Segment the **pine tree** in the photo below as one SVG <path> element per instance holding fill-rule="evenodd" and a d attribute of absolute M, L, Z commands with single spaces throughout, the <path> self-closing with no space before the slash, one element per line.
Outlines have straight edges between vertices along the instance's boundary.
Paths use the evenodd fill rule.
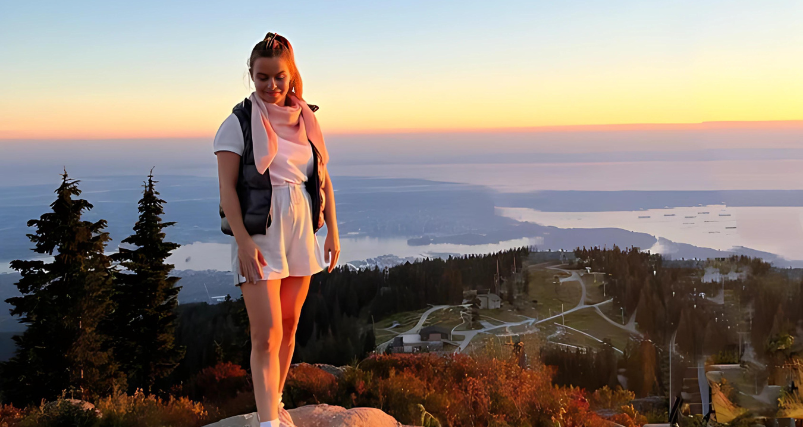
<path fill-rule="evenodd" d="M 135 233 L 121 241 L 136 246 L 134 250 L 122 248 L 111 257 L 129 272 L 116 275 L 115 296 L 118 307 L 109 328 L 115 331 L 115 346 L 118 350 L 120 363 L 128 374 L 129 392 L 141 387 L 147 393 L 152 393 L 158 381 L 169 376 L 183 358 L 186 348 L 175 346 L 175 328 L 177 297 L 181 287 L 175 285 L 179 277 L 168 277 L 174 266 L 165 262 L 171 251 L 179 247 L 176 243 L 166 242 L 163 229 L 174 224 L 174 222 L 162 222 L 161 217 L 165 201 L 159 198 L 151 170 L 144 187 L 143 195 L 139 203 L 139 217 L 133 228 Z"/>
<path fill-rule="evenodd" d="M 40 254 L 55 255 L 53 260 L 16 260 L 11 262 L 11 267 L 20 272 L 22 277 L 16 284 L 22 296 L 5 299 L 12 307 L 10 314 L 20 316 L 20 322 L 28 325 L 23 335 L 15 335 L 16 351 L 11 359 L 2 363 L 0 381 L 5 401 L 20 406 L 58 398 L 65 389 L 71 397 L 90 400 L 112 393 L 116 387 L 125 387 L 125 377 L 119 370 L 113 354 L 112 340 L 98 327 L 113 310 L 113 272 L 110 259 L 104 253 L 106 242 L 111 239 L 105 229 L 106 221 L 89 222 L 81 220 L 82 213 L 94 207 L 84 199 L 72 199 L 81 193 L 77 186 L 78 181 L 69 179 L 65 169 L 60 187 L 56 190 L 57 198 L 50 206 L 53 210 L 27 222 L 28 227 L 36 227 L 36 234 L 26 234 L 35 245 L 34 251 Z"/>

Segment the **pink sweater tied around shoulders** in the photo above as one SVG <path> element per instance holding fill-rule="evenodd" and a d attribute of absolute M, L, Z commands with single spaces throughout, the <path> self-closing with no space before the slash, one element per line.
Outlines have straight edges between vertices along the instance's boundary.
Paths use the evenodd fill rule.
<path fill-rule="evenodd" d="M 289 93 L 287 96 L 290 106 L 282 106 L 263 102 L 256 93 L 252 92 L 249 98 L 252 104 L 251 119 L 251 127 L 255 165 L 260 174 L 264 174 L 275 157 L 278 150 L 278 137 L 295 142 L 304 143 L 309 139 L 320 154 L 318 161 L 318 178 L 321 182 L 320 191 L 320 202 L 317 229 L 321 228 L 325 223 L 324 211 L 326 204 L 325 191 L 327 171 L 326 167 L 329 158 L 322 133 L 313 111 L 309 107 L 306 102 Z"/>
<path fill-rule="evenodd" d="M 270 103 L 266 103 L 253 91 L 249 97 L 252 103 L 251 120 L 251 126 L 255 164 L 259 173 L 264 173 L 272 162 L 278 150 L 278 136 L 291 141 L 305 142 L 308 137 L 320 154 L 321 162 L 325 167 L 329 159 L 322 133 L 313 111 L 309 107 L 306 102 L 298 98 L 293 93 L 288 93 L 287 97 L 291 105 L 287 106 L 280 106 Z"/>

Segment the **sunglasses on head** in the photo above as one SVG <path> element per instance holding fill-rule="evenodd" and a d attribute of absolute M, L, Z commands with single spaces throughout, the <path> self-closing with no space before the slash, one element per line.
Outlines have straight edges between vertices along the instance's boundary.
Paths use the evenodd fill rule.
<path fill-rule="evenodd" d="M 271 49 L 275 49 L 286 48 L 288 47 L 283 37 L 281 40 L 277 38 L 279 35 L 275 33 L 268 33 L 267 37 L 263 40 L 264 44 L 263 50 Z"/>

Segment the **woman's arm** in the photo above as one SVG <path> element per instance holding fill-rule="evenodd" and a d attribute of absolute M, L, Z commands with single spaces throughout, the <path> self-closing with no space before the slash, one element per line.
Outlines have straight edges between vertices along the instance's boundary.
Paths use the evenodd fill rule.
<path fill-rule="evenodd" d="M 241 158 L 238 154 L 228 151 L 218 151 L 216 154 L 218 161 L 218 170 L 221 205 L 227 220 L 238 244 L 246 238 L 250 236 L 244 226 L 241 209 L 236 189 Z"/>
<path fill-rule="evenodd" d="M 338 234 L 334 193 L 331 181 L 327 170 L 325 175 L 326 175 L 324 187 L 325 197 L 326 202 L 324 208 L 324 217 L 328 232 Z"/>
<path fill-rule="evenodd" d="M 267 265 L 259 249 L 245 228 L 242 218 L 241 208 L 236 188 L 238 177 L 241 157 L 236 153 L 228 151 L 217 151 L 220 196 L 222 208 L 238 245 L 238 252 L 240 271 L 247 281 L 253 283 L 264 278 L 260 264 Z"/>
<path fill-rule="evenodd" d="M 325 195 L 324 214 L 325 222 L 327 226 L 327 234 L 324 246 L 324 260 L 329 263 L 328 272 L 331 272 L 337 264 L 339 257 L 340 249 L 339 238 L 339 234 L 336 216 L 336 210 L 334 198 L 334 192 L 328 172 L 329 171 L 325 171 L 326 179 L 325 177 L 324 191 Z"/>

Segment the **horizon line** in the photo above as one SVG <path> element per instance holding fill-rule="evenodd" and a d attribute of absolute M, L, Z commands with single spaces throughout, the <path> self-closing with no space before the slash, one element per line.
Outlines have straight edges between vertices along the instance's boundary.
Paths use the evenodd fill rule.
<path fill-rule="evenodd" d="M 565 132 L 633 131 L 684 130 L 753 129 L 777 130 L 782 129 L 803 129 L 803 119 L 799 120 L 770 120 L 748 121 L 711 121 L 676 123 L 638 123 L 604 124 L 556 125 L 513 127 L 461 128 L 396 128 L 357 130 L 348 131 L 342 130 L 325 131 L 324 135 L 362 135 L 452 133 L 489 133 L 493 132 L 516 133 Z M 44 140 L 55 141 L 94 140 L 136 140 L 159 139 L 186 139 L 213 138 L 214 134 L 183 135 L 165 134 L 161 135 L 125 136 L 83 136 L 55 137 L 22 137 L 10 135 L 4 135 L 0 131 L 0 142 L 9 141 L 39 141 Z"/>

